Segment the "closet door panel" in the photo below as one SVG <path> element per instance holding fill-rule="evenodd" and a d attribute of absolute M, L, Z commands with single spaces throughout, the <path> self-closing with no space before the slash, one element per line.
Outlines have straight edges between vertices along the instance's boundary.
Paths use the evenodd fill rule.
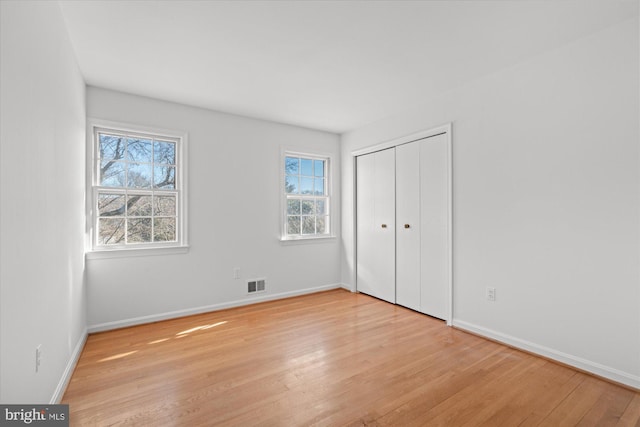
<path fill-rule="evenodd" d="M 357 157 L 357 198 L 356 202 L 357 220 L 357 290 L 395 304 L 395 150 L 391 149 Z"/>
<path fill-rule="evenodd" d="M 370 243 L 376 241 L 374 225 L 375 219 L 374 215 L 375 193 L 373 184 L 375 176 L 375 166 L 374 155 L 365 155 L 357 158 L 356 195 L 357 247 L 357 290 L 369 294 L 374 293 L 375 281 L 375 273 L 372 269 L 375 257 L 375 247 Z"/>
<path fill-rule="evenodd" d="M 397 220 L 396 229 L 396 303 L 420 312 L 421 306 L 421 291 L 420 268 L 421 264 L 420 201 L 420 142 L 418 141 L 396 147 L 396 216 Z"/>
<path fill-rule="evenodd" d="M 446 135 L 439 135 L 421 141 L 420 154 L 420 183 L 421 249 L 421 311 L 432 316 L 443 319 L 447 319 L 448 309 L 449 243 L 449 226 L 448 222 L 449 212 L 449 164 L 447 139 Z"/>

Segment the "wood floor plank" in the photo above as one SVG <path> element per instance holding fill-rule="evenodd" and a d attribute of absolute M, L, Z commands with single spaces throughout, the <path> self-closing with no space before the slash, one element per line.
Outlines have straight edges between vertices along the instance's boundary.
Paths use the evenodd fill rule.
<path fill-rule="evenodd" d="M 602 381 L 603 390 L 596 404 L 592 406 L 578 424 L 580 426 L 598 425 L 603 427 L 616 425 L 633 397 L 633 393 L 629 391 L 628 393 L 621 393 L 617 388 L 612 385 Z"/>
<path fill-rule="evenodd" d="M 72 426 L 240 426 L 420 426 L 429 425 L 462 426 L 611 425 L 640 427 L 640 394 L 549 361 L 446 326 L 444 322 L 364 295 L 338 290 L 224 310 L 90 335 L 62 401 L 69 404 Z"/>
<path fill-rule="evenodd" d="M 583 382 L 575 388 L 539 425 L 544 426 L 573 425 L 571 426 L 584 425 L 601 425 L 595 420 L 586 418 L 590 411 L 598 405 L 609 386 L 616 388 L 616 391 L 619 396 L 626 396 L 628 391 L 624 388 L 618 387 L 596 378 L 587 375 Z"/>
<path fill-rule="evenodd" d="M 617 424 L 618 427 L 640 427 L 640 394 L 636 393 L 631 401 L 628 405 L 620 419 Z"/>

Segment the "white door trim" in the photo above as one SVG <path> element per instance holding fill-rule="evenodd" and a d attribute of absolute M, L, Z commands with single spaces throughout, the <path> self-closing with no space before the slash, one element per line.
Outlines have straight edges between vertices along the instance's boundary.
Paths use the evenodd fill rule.
<path fill-rule="evenodd" d="M 452 123 L 447 123 L 447 124 L 426 130 L 400 137 L 371 146 L 356 150 L 351 153 L 354 157 L 379 151 L 430 137 L 446 133 L 448 137 L 449 146 L 451 142 Z"/>

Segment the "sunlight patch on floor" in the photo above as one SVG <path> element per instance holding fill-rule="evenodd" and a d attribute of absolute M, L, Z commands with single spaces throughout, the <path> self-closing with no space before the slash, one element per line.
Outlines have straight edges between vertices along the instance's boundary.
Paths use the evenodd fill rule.
<path fill-rule="evenodd" d="M 199 326 L 183 331 L 177 333 L 176 336 L 179 336 L 183 335 L 202 330 L 210 329 L 211 328 L 222 325 L 227 323 L 227 321 L 222 321 L 212 324 Z"/>

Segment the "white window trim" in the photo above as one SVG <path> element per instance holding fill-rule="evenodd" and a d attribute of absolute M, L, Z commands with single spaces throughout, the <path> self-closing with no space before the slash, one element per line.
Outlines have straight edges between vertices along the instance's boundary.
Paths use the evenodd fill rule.
<path fill-rule="evenodd" d="M 321 242 L 336 238 L 335 231 L 335 221 L 336 215 L 333 182 L 334 182 L 333 175 L 334 156 L 329 153 L 312 150 L 306 150 L 302 151 L 299 147 L 296 148 L 281 146 L 279 162 L 279 188 L 281 201 L 280 206 L 280 241 L 284 244 L 293 244 Z M 285 174 L 284 170 L 285 158 L 289 156 L 319 159 L 327 161 L 326 172 L 326 177 L 327 197 L 329 201 L 329 233 L 322 235 L 302 235 L 290 236 L 286 234 L 286 230 L 287 216 L 286 212 L 287 206 L 287 198 L 284 190 L 285 186 Z"/>
<path fill-rule="evenodd" d="M 87 144 L 86 157 L 87 170 L 86 185 L 87 239 L 86 248 L 86 259 L 114 258 L 136 256 L 179 254 L 188 252 L 188 167 L 188 132 L 182 131 L 158 128 L 92 118 L 87 118 Z M 176 152 L 178 166 L 176 175 L 178 199 L 177 214 L 177 224 L 178 240 L 174 242 L 142 244 L 138 246 L 100 246 L 96 244 L 97 217 L 94 213 L 96 202 L 97 173 L 96 169 L 97 145 L 94 137 L 96 129 L 111 129 L 115 131 L 148 134 L 180 140 Z"/>

